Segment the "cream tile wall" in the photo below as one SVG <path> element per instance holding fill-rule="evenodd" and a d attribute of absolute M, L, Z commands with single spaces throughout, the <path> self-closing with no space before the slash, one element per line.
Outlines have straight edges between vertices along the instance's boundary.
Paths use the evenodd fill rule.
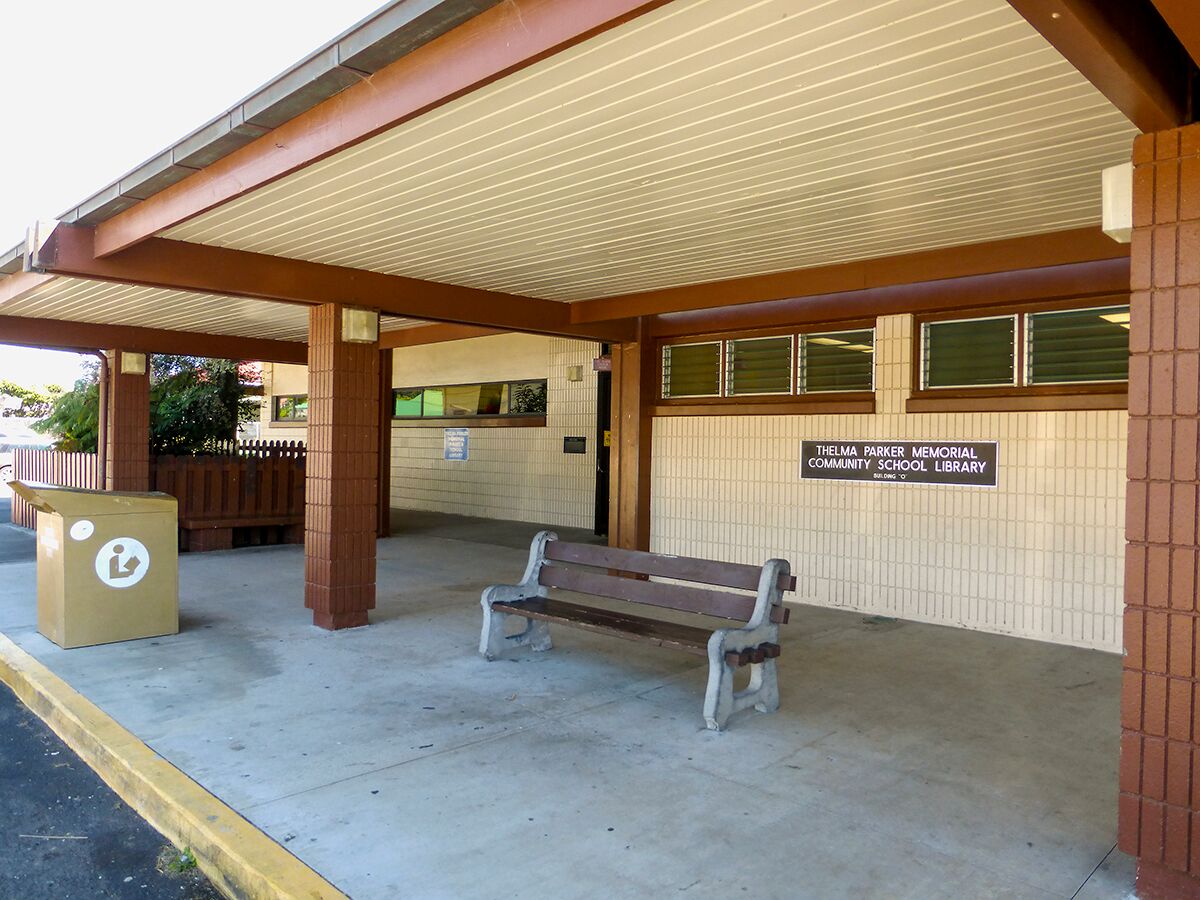
<path fill-rule="evenodd" d="M 308 394 L 307 367 L 302 365 L 278 364 L 264 363 L 262 368 L 263 388 L 263 399 L 259 421 L 259 439 L 264 440 L 297 441 L 306 441 L 307 427 L 302 423 L 280 423 L 272 421 L 273 409 L 273 397 L 279 395 Z"/>
<path fill-rule="evenodd" d="M 392 427 L 391 504 L 393 508 L 409 508 L 591 529 L 594 519 L 596 412 L 596 377 L 591 364 L 599 349 L 595 343 L 524 335 L 497 335 L 461 341 L 395 350 L 393 384 L 398 387 L 544 377 L 548 379 L 546 428 L 470 428 L 470 460 L 457 462 L 443 460 L 443 427 Z M 570 455 L 562 453 L 564 436 L 586 436 L 587 453 Z M 581 365 L 583 381 L 567 382 L 567 368 Z"/>
<path fill-rule="evenodd" d="M 801 602 L 1116 651 L 1121 648 L 1126 413 L 1122 411 L 1008 413 L 906 414 L 902 411 L 911 369 L 911 316 L 881 317 L 877 332 L 877 411 L 876 415 L 660 418 L 654 422 L 652 478 L 652 550 L 753 563 L 778 555 L 791 561 Z M 1000 444 L 999 487 L 994 488 L 799 481 L 800 440 L 817 439 L 999 440 Z"/>

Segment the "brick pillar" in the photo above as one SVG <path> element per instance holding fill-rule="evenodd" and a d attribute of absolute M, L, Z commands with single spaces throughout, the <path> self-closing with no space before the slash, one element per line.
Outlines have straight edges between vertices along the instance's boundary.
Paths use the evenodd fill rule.
<path fill-rule="evenodd" d="M 650 488 L 653 405 L 660 389 L 657 382 L 659 367 L 654 344 L 642 320 L 639 324 L 639 340 L 611 346 L 612 376 L 611 382 L 612 440 L 610 456 L 609 545 L 627 549 L 648 550 L 650 539 Z"/>
<path fill-rule="evenodd" d="M 106 468 L 105 489 L 116 491 L 149 491 L 149 358 L 145 357 L 145 370 L 143 374 L 122 374 L 122 351 L 112 350 L 107 352 L 108 359 Z"/>
<path fill-rule="evenodd" d="M 1198 429 L 1200 402 L 1200 125 L 1140 137 L 1134 145 L 1134 231 L 1131 260 L 1131 305 L 1125 650 L 1121 713 L 1122 730 L 1119 808 L 1119 848 L 1138 857 L 1138 894 L 1145 898 L 1198 897 L 1200 890 L 1200 693 L 1197 689 L 1197 541 Z"/>
<path fill-rule="evenodd" d="M 330 630 L 366 625 L 368 611 L 375 606 L 379 406 L 379 349 L 377 343 L 351 343 L 341 340 L 342 308 L 338 303 L 311 308 L 308 353 L 309 394 L 306 473 L 305 562 L 305 606 L 313 610 L 313 624 Z"/>

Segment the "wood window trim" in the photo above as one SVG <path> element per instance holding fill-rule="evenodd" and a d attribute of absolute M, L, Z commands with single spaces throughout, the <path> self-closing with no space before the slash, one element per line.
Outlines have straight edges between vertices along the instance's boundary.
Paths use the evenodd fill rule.
<path fill-rule="evenodd" d="M 392 425 L 397 427 L 416 428 L 468 427 L 474 428 L 515 427 L 546 427 L 548 417 L 535 415 L 522 415 L 508 416 L 499 415 L 495 416 L 435 417 L 392 417 Z"/>
<path fill-rule="evenodd" d="M 663 399 L 653 406 L 651 413 L 656 417 L 707 416 L 855 414 L 873 414 L 876 407 L 874 392 L 822 392 L 802 395 L 765 395 L 710 398 L 685 398 Z"/>
<path fill-rule="evenodd" d="M 998 388 L 934 389 L 913 392 L 906 402 L 906 413 L 935 412 L 1071 411 L 1082 410 L 1123 410 L 1128 408 L 1128 386 L 1126 381 L 1063 385 L 1042 385 Z"/>
<path fill-rule="evenodd" d="M 1128 382 L 1083 382 L 1079 383 L 948 388 L 922 388 L 924 324 L 928 323 L 1017 316 L 1015 373 L 1023 373 L 1025 365 L 1026 343 L 1023 321 L 1027 314 L 1132 305 L 1130 294 L 1107 294 L 1070 300 L 1048 300 L 1008 306 L 957 310 L 913 316 L 911 392 L 904 411 L 915 413 L 944 412 L 978 412 L 1122 410 L 1128 409 Z"/>

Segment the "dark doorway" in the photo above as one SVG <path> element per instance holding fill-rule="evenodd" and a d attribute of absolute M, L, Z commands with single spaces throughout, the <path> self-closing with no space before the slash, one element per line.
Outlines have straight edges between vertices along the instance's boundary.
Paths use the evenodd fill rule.
<path fill-rule="evenodd" d="M 611 371 L 597 371 L 597 413 L 595 510 L 594 533 L 598 535 L 607 535 L 609 520 L 610 451 L 611 435 L 611 396 L 612 378 Z M 610 344 L 601 344 L 601 358 L 610 358 Z"/>

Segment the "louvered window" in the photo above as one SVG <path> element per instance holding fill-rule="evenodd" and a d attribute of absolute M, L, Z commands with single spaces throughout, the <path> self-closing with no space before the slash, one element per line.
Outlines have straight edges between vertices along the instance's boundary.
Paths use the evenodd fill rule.
<path fill-rule="evenodd" d="M 799 393 L 807 393 L 873 390 L 874 372 L 874 330 L 861 330 L 801 335 Z"/>
<path fill-rule="evenodd" d="M 721 392 L 721 342 L 668 345 L 663 348 L 662 367 L 662 395 L 667 398 L 719 396 Z"/>
<path fill-rule="evenodd" d="M 925 323 L 923 338 L 923 386 L 929 388 L 997 386 L 1016 385 L 1015 345 L 1017 319 L 1014 315 L 976 319 Z"/>
<path fill-rule="evenodd" d="M 791 394 L 792 389 L 793 339 L 789 336 L 731 340 L 726 343 L 726 394 L 733 395 Z"/>
<path fill-rule="evenodd" d="M 1028 384 L 1040 384 L 1121 381 L 1128 379 L 1129 353 L 1129 306 L 1115 306 L 1093 309 L 1032 313 L 1027 316 Z"/>

